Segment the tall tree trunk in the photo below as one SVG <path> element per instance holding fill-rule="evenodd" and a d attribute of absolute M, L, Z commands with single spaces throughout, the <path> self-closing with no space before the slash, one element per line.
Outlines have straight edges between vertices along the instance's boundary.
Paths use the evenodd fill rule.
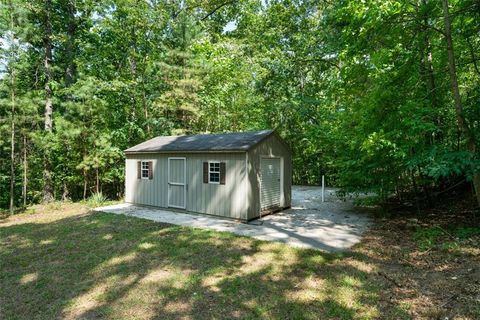
<path fill-rule="evenodd" d="M 68 201 L 69 199 L 69 194 L 70 194 L 65 178 L 63 181 L 63 188 L 62 197 L 62 201 Z"/>
<path fill-rule="evenodd" d="M 142 74 L 142 86 L 141 84 L 142 92 L 142 103 L 144 111 L 145 121 L 146 119 L 146 125 L 148 137 L 150 137 L 151 130 L 150 125 L 148 109 L 147 101 L 146 96 L 146 92 L 144 82 L 144 74 Z"/>
<path fill-rule="evenodd" d="M 129 56 L 128 58 L 130 66 L 131 77 L 133 84 L 133 92 L 131 93 L 132 107 L 132 121 L 138 121 L 137 116 L 137 93 L 138 89 L 137 68 L 137 43 L 136 39 L 135 26 L 130 29 L 131 42 L 130 45 L 131 47 L 129 52 Z"/>
<path fill-rule="evenodd" d="M 424 8 L 427 5 L 426 0 L 419 0 L 417 4 L 417 14 L 420 14 L 422 11 L 420 19 L 422 20 L 423 25 L 420 27 L 423 37 L 422 41 L 420 43 L 420 51 L 421 55 L 420 68 L 421 72 L 420 77 L 424 80 L 428 97 L 430 101 L 432 107 L 436 112 L 437 106 L 437 96 L 434 72 L 433 67 L 433 59 L 432 48 L 429 36 L 429 21 L 427 12 L 426 14 Z M 441 118 L 437 115 L 433 120 L 439 128 L 441 124 Z M 428 133 L 427 139 L 430 143 L 434 143 L 435 137 Z"/>
<path fill-rule="evenodd" d="M 77 70 L 75 61 L 76 55 L 76 44 L 75 44 L 77 25 L 77 21 L 75 16 L 77 11 L 74 0 L 68 0 L 67 7 L 67 38 L 65 47 L 66 53 L 66 63 L 64 77 L 64 83 L 66 88 L 70 87 L 75 81 L 76 77 L 76 70 Z M 67 181 L 64 177 L 63 184 L 62 201 L 68 201 L 70 192 L 68 186 Z M 72 95 L 68 93 L 65 97 L 65 101 L 72 101 Z M 66 167 L 65 163 L 63 167 Z M 67 156 L 68 158 L 68 151 Z"/>
<path fill-rule="evenodd" d="M 425 29 L 424 36 L 425 55 L 424 60 L 425 76 L 429 98 L 430 98 L 431 105 L 435 112 L 437 111 L 437 94 L 436 89 L 437 91 L 436 85 L 433 67 L 432 47 L 431 46 L 430 40 Z M 435 119 L 436 124 L 439 128 L 441 125 L 441 119 L 438 115 Z M 427 24 L 428 22 L 428 17 L 424 17 L 424 23 Z M 436 138 L 441 138 L 440 136 Z"/>
<path fill-rule="evenodd" d="M 99 170 L 97 166 L 96 171 L 96 193 L 98 194 L 100 191 L 99 174 Z"/>
<path fill-rule="evenodd" d="M 77 11 L 75 5 L 75 0 L 68 0 L 67 8 L 68 18 L 67 34 L 66 51 L 66 55 L 67 59 L 65 71 L 65 86 L 68 87 L 75 82 L 76 76 L 76 65 L 75 61 L 76 53 L 76 47 L 75 43 L 77 26 L 77 21 L 75 16 Z"/>
<path fill-rule="evenodd" d="M 466 40 L 469 48 L 470 54 L 474 68 L 478 76 L 480 77 L 480 69 L 477 63 L 478 59 L 479 60 L 476 56 L 474 47 L 469 37 L 467 37 Z"/>
<path fill-rule="evenodd" d="M 44 128 L 47 135 L 51 134 L 53 130 L 53 110 L 51 82 L 52 80 L 51 70 L 52 54 L 52 50 L 51 35 L 52 31 L 50 14 L 51 12 L 51 0 L 44 0 L 44 36 L 43 40 L 44 50 L 44 70 L 46 79 L 44 90 L 45 88 L 45 111 Z M 44 180 L 43 197 L 43 202 L 51 202 L 53 199 L 52 166 L 51 161 L 51 156 L 47 145 L 44 154 L 44 172 L 43 176 Z"/>
<path fill-rule="evenodd" d="M 415 173 L 412 169 L 410 172 L 411 174 L 411 178 L 414 191 L 415 201 L 416 208 L 417 210 L 417 214 L 421 213 L 420 212 L 420 208 L 419 193 L 418 187 L 416 181 Z"/>
<path fill-rule="evenodd" d="M 473 181 L 472 181 L 475 191 L 477 200 L 477 204 L 480 208 L 480 173 L 478 172 L 474 172 L 473 175 Z"/>
<path fill-rule="evenodd" d="M 11 141 L 10 174 L 10 201 L 9 206 L 10 214 L 13 214 L 15 210 L 15 75 L 15 61 L 16 49 L 17 48 L 13 47 L 11 53 L 11 59 L 8 66 L 11 70 L 11 130 Z M 10 3 L 10 26 L 12 34 L 11 45 L 15 47 L 14 25 L 13 12 L 12 3 Z"/>
<path fill-rule="evenodd" d="M 27 186 L 28 182 L 27 173 L 27 142 L 26 133 L 24 133 L 23 136 L 23 181 L 22 190 L 23 206 L 26 207 L 27 201 Z"/>
<path fill-rule="evenodd" d="M 10 213 L 13 214 L 15 209 L 15 71 L 12 65 L 11 80 L 11 137 L 11 147 L 10 180 L 10 203 L 9 205 Z"/>
<path fill-rule="evenodd" d="M 83 173 L 84 178 L 83 195 L 83 200 L 86 200 L 87 192 L 88 182 L 87 173 L 87 172 L 84 168 Z"/>
<path fill-rule="evenodd" d="M 465 120 L 458 83 L 456 71 L 455 57 L 452 37 L 450 16 L 449 13 L 449 5 L 448 0 L 443 0 L 444 21 L 445 29 L 445 39 L 447 44 L 448 60 L 449 73 L 451 82 L 451 88 L 454 100 L 458 125 L 460 130 L 465 134 L 469 151 L 470 150 L 474 155 L 477 149 L 475 137 L 468 126 L 467 122 Z M 473 183 L 477 200 L 477 203 L 480 207 L 480 172 L 474 170 L 473 175 Z"/>

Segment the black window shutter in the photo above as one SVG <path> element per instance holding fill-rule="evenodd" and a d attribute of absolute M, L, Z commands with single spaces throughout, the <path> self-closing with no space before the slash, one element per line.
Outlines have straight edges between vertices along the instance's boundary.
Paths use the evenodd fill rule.
<path fill-rule="evenodd" d="M 137 179 L 141 179 L 141 161 L 137 161 Z"/>
<path fill-rule="evenodd" d="M 149 174 L 149 179 L 152 180 L 153 178 L 153 162 L 151 161 L 148 162 Z"/>
<path fill-rule="evenodd" d="M 208 183 L 208 162 L 203 162 L 203 183 Z"/>
<path fill-rule="evenodd" d="M 221 162 L 220 165 L 220 184 L 225 185 L 226 175 L 226 164 L 225 162 Z"/>

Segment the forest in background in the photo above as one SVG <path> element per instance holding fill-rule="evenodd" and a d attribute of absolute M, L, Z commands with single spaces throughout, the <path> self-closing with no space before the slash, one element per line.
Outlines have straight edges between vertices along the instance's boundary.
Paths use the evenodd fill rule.
<path fill-rule="evenodd" d="M 440 192 L 465 182 L 472 186 L 480 204 L 480 0 L 415 0 L 411 1 L 357 0 L 322 1 L 300 0 L 37 0 L 3 0 L 0 14 L 0 208 L 24 207 L 29 204 L 45 201 L 87 198 L 100 192 L 112 199 L 122 197 L 124 178 L 124 149 L 157 135 L 239 131 L 273 128 L 292 146 L 294 157 L 294 184 L 318 184 L 321 175 L 326 174 L 328 184 L 350 191 L 376 193 L 381 201 L 392 195 L 429 203 Z"/>

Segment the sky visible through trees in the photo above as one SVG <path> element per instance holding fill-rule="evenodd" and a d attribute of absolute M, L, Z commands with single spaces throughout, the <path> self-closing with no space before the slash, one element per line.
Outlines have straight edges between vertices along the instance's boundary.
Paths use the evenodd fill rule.
<path fill-rule="evenodd" d="M 393 195 L 403 197 L 413 194 L 429 203 L 438 192 L 465 180 L 471 184 L 480 204 L 480 2 L 476 0 L 354 1 L 305 1 L 151 0 L 61 0 L 6 0 L 1 3 L 0 97 L 0 208 L 13 208 L 43 201 L 87 198 L 99 191 L 113 199 L 123 195 L 124 167 L 123 150 L 153 136 L 253 130 L 273 128 L 292 146 L 294 154 L 294 184 L 318 184 L 323 173 L 329 183 L 348 191 L 373 192 L 383 199 Z"/>

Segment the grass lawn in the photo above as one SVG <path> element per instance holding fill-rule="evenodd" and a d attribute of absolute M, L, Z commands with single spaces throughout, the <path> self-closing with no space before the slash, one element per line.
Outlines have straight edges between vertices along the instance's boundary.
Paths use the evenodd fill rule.
<path fill-rule="evenodd" d="M 422 309 L 425 313 L 413 313 L 412 308 L 417 308 L 415 297 L 423 296 L 420 290 L 409 292 L 408 282 L 388 269 L 390 253 L 382 250 L 380 231 L 375 229 L 354 252 L 342 255 L 332 255 L 313 250 L 297 249 L 283 244 L 271 243 L 223 233 L 166 225 L 131 217 L 89 212 L 87 208 L 77 204 L 68 204 L 58 207 L 40 207 L 34 214 L 21 214 L 0 220 L 0 319 L 101 319 L 236 319 L 369 319 L 376 318 L 407 319 L 415 315 L 427 318 L 433 314 L 430 305 Z M 476 305 L 469 303 L 456 310 L 461 319 L 473 319 L 476 315 Z M 478 251 L 467 253 L 474 259 L 478 258 Z"/>

